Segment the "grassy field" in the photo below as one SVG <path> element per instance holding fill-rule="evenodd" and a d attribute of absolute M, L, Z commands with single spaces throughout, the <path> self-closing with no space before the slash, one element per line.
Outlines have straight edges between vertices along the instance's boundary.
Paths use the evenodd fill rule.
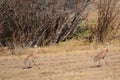
<path fill-rule="evenodd" d="M 27 55 L 28 55 L 33 52 L 34 52 L 34 48 L 27 48 L 23 50 L 19 49 L 15 52 L 17 52 L 17 54 L 21 54 L 23 55 L 11 55 L 11 51 L 6 48 L 0 48 L 0 80 L 120 80 L 120 38 L 117 40 L 115 40 L 110 43 L 109 48 L 109 52 L 105 59 L 108 63 L 111 66 L 106 65 L 104 61 L 102 59 L 102 67 L 96 67 L 97 63 L 98 62 L 94 63 L 93 60 L 94 56 L 97 55 L 98 52 L 102 50 L 106 47 L 106 44 L 105 43 L 103 44 L 89 43 L 84 40 L 72 40 L 64 42 L 62 42 L 56 45 L 40 47 L 38 49 L 38 54 L 37 63 L 40 68 L 39 70 L 36 66 L 34 66 L 29 69 L 24 69 L 25 65 L 24 66 L 24 61 Z M 88 21 L 93 24 L 95 20 L 97 15 L 94 14 L 97 14 L 93 12 L 89 17 Z"/>
<path fill-rule="evenodd" d="M 38 55 L 37 64 L 39 65 L 40 69 L 39 69 L 35 66 L 32 67 L 34 68 L 27 69 L 23 69 L 24 66 L 25 68 L 24 61 L 25 57 L 30 53 L 31 53 L 35 50 L 33 49 L 28 49 L 24 50 L 25 55 L 9 56 L 0 56 L 0 80 L 120 80 L 120 43 L 119 41 L 115 41 L 111 42 L 109 50 L 109 54 L 107 55 L 105 59 L 109 64 L 111 66 L 106 65 L 103 60 L 102 63 L 102 67 L 96 67 L 97 63 L 94 63 L 93 60 L 94 57 L 97 53 L 98 52 L 104 49 L 107 46 L 104 44 L 98 44 L 92 43 L 90 44 L 80 40 L 69 40 L 71 41 L 64 42 L 57 45 L 46 47 L 41 47 L 37 49 L 39 50 Z"/>

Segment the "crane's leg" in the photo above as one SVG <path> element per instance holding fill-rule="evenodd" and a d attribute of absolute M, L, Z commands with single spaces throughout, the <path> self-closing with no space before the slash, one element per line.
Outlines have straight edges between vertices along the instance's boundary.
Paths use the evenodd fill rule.
<path fill-rule="evenodd" d="M 40 68 L 35 62 L 34 64 L 39 70 Z"/>
<path fill-rule="evenodd" d="M 39 69 L 41 68 L 36 64 L 35 58 L 33 61 L 32 59 L 33 64 Z"/>
<path fill-rule="evenodd" d="M 110 65 L 104 60 L 106 59 L 103 59 L 106 65 L 108 65 L 110 68 Z"/>
<path fill-rule="evenodd" d="M 27 58 L 24 62 L 25 66 L 23 69 L 27 69 L 32 68 L 31 63 L 32 62 L 28 59 Z"/>
<path fill-rule="evenodd" d="M 101 67 L 102 66 L 101 61 L 100 59 L 97 66 L 97 67 Z"/>
<path fill-rule="evenodd" d="M 28 59 L 28 64 L 27 68 L 30 69 L 28 68 L 32 68 L 32 63 L 31 59 Z"/>

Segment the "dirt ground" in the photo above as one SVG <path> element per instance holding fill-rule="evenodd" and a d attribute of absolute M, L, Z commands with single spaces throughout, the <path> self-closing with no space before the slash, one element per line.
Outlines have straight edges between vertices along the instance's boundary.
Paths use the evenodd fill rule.
<path fill-rule="evenodd" d="M 105 48 L 105 46 L 98 47 L 101 45 L 96 46 L 90 45 L 83 45 L 77 42 L 78 41 L 72 43 L 72 41 L 58 46 L 56 47 L 53 46 L 49 47 L 44 47 L 39 49 L 40 51 L 38 55 L 37 63 L 40 68 L 39 70 L 36 66 L 34 66 L 29 69 L 24 69 L 25 65 L 24 64 L 24 60 L 27 55 L 15 56 L 0 56 L 0 80 L 120 80 L 120 45 L 118 44 L 114 44 L 110 45 L 109 53 L 108 54 L 105 59 L 109 65 L 109 66 L 105 64 L 103 60 L 101 60 L 102 62 L 102 67 L 96 67 L 97 63 L 94 63 L 93 61 L 93 57 L 101 50 Z M 73 44 L 70 44 L 71 43 Z M 77 43 L 79 44 L 76 44 Z M 67 45 L 68 44 L 70 45 Z"/>

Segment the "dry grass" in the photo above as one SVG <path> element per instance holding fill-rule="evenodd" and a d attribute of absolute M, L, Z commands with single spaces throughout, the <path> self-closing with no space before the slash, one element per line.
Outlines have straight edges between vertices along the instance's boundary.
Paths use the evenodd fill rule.
<path fill-rule="evenodd" d="M 120 48 L 120 43 L 119 41 L 115 41 L 111 42 L 110 46 L 110 50 L 108 56 L 105 58 L 108 63 L 109 63 L 110 67 L 105 64 L 103 60 L 103 66 L 98 68 L 94 66 L 97 64 L 95 63 L 93 63 L 93 58 L 96 54 L 96 52 L 98 52 L 104 48 L 105 48 L 105 43 L 104 45 L 100 44 L 93 43 L 89 44 L 84 41 L 78 40 L 71 40 L 60 44 L 48 47 L 43 47 L 39 48 L 39 52 L 38 56 L 39 56 L 37 64 L 40 66 L 40 71 L 35 65 L 33 68 L 29 69 L 23 69 L 24 66 L 23 61 L 27 54 L 28 54 L 34 51 L 34 49 L 25 49 L 24 52 L 26 52 L 26 55 L 16 56 L 1 56 L 0 59 L 0 80 L 120 80 L 120 55 L 119 53 L 120 51 L 119 46 Z"/>

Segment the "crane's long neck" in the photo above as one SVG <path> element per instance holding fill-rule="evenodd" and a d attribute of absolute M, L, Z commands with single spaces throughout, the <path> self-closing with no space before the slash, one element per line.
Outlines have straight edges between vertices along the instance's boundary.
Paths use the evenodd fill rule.
<path fill-rule="evenodd" d="M 108 42 L 106 46 L 106 47 L 107 52 L 110 47 L 110 43 Z"/>
<path fill-rule="evenodd" d="M 35 50 L 34 53 L 38 53 L 38 48 L 39 47 L 35 46 Z"/>
<path fill-rule="evenodd" d="M 38 53 L 38 48 L 35 48 L 35 53 Z"/>

